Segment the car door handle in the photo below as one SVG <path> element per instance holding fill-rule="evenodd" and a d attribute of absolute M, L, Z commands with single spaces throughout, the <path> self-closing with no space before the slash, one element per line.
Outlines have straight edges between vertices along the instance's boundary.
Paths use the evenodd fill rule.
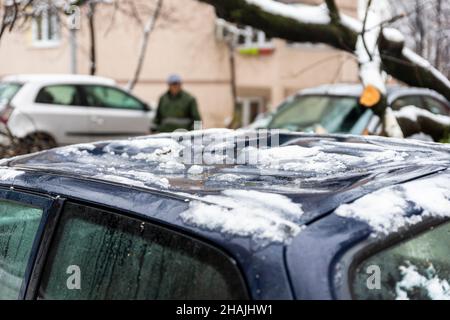
<path fill-rule="evenodd" d="M 96 116 L 93 116 L 90 118 L 91 122 L 92 122 L 98 125 L 103 125 L 104 123 L 104 119 Z"/>

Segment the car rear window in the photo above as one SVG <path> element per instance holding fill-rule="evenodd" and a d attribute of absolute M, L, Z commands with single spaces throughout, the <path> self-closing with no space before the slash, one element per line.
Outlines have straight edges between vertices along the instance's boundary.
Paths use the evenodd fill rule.
<path fill-rule="evenodd" d="M 15 83 L 0 83 L 0 104 L 5 104 L 11 101 L 12 99 L 22 86 L 21 84 Z"/>

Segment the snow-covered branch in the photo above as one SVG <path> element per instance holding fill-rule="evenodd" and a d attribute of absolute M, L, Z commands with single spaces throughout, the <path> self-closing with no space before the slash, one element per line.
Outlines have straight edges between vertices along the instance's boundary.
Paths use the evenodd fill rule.
<path fill-rule="evenodd" d="M 358 37 L 355 54 L 356 53 L 360 66 L 360 76 L 364 86 L 372 85 L 379 90 L 382 94 L 386 94 L 385 80 L 382 74 L 382 62 L 380 53 L 378 47 L 378 38 L 380 33 L 381 27 L 380 28 L 381 17 L 375 5 L 372 6 L 372 0 L 367 1 L 367 7 L 365 10 L 365 15 L 362 30 Z"/>
<path fill-rule="evenodd" d="M 423 58 L 405 46 L 405 40 L 403 35 L 396 29 L 387 28 L 382 30 L 379 42 L 379 49 L 381 54 L 384 70 L 397 79 L 402 81 L 412 86 L 423 87 L 433 89 L 440 93 L 450 100 L 450 81 L 427 60 Z"/>
<path fill-rule="evenodd" d="M 316 6 L 299 4 L 289 5 L 271 0 L 199 0 L 212 5 L 216 8 L 218 15 L 228 21 L 251 26 L 264 31 L 270 36 L 277 37 L 296 42 L 324 43 L 337 48 L 351 52 L 354 51 L 357 35 L 350 27 L 343 18 L 336 21 L 331 19 L 329 7 L 325 5 Z"/>
<path fill-rule="evenodd" d="M 443 132 L 447 134 L 450 133 L 450 117 L 434 114 L 424 109 L 413 106 L 407 106 L 398 111 L 393 112 L 395 116 L 398 120 L 406 137 L 409 137 L 421 133 L 430 136 L 435 141 L 439 141 L 444 138 Z"/>

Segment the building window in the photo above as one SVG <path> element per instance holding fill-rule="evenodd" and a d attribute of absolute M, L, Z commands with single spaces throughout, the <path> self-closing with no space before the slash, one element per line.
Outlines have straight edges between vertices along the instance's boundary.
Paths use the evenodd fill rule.
<path fill-rule="evenodd" d="M 238 46 L 246 48 L 273 48 L 273 44 L 270 38 L 268 38 L 266 34 L 262 31 L 257 30 L 250 27 L 245 27 L 242 31 L 238 39 Z"/>
<path fill-rule="evenodd" d="M 56 10 L 49 8 L 42 10 L 33 18 L 32 29 L 32 34 L 33 46 L 40 47 L 51 47 L 58 46 L 60 42 L 60 21 L 59 16 Z"/>
<path fill-rule="evenodd" d="M 239 53 L 246 55 L 258 55 L 273 54 L 275 47 L 273 41 L 262 31 L 249 27 L 241 27 L 230 23 L 222 19 L 217 19 L 216 24 L 216 28 L 217 38 L 222 41 L 232 41 Z"/>

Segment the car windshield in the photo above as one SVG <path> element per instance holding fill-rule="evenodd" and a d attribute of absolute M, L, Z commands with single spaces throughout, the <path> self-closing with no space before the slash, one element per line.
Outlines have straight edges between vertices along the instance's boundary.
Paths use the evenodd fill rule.
<path fill-rule="evenodd" d="M 361 122 L 367 123 L 371 112 L 359 106 L 357 98 L 351 97 L 309 95 L 307 96 L 299 96 L 281 106 L 279 110 L 274 116 L 269 126 L 270 129 L 285 129 L 295 131 L 317 132 L 319 128 L 328 133 L 355 133 L 355 127 L 361 127 Z"/>
<path fill-rule="evenodd" d="M 11 101 L 11 100 L 18 91 L 20 89 L 21 85 L 16 83 L 0 83 L 0 104 L 5 104 Z"/>

